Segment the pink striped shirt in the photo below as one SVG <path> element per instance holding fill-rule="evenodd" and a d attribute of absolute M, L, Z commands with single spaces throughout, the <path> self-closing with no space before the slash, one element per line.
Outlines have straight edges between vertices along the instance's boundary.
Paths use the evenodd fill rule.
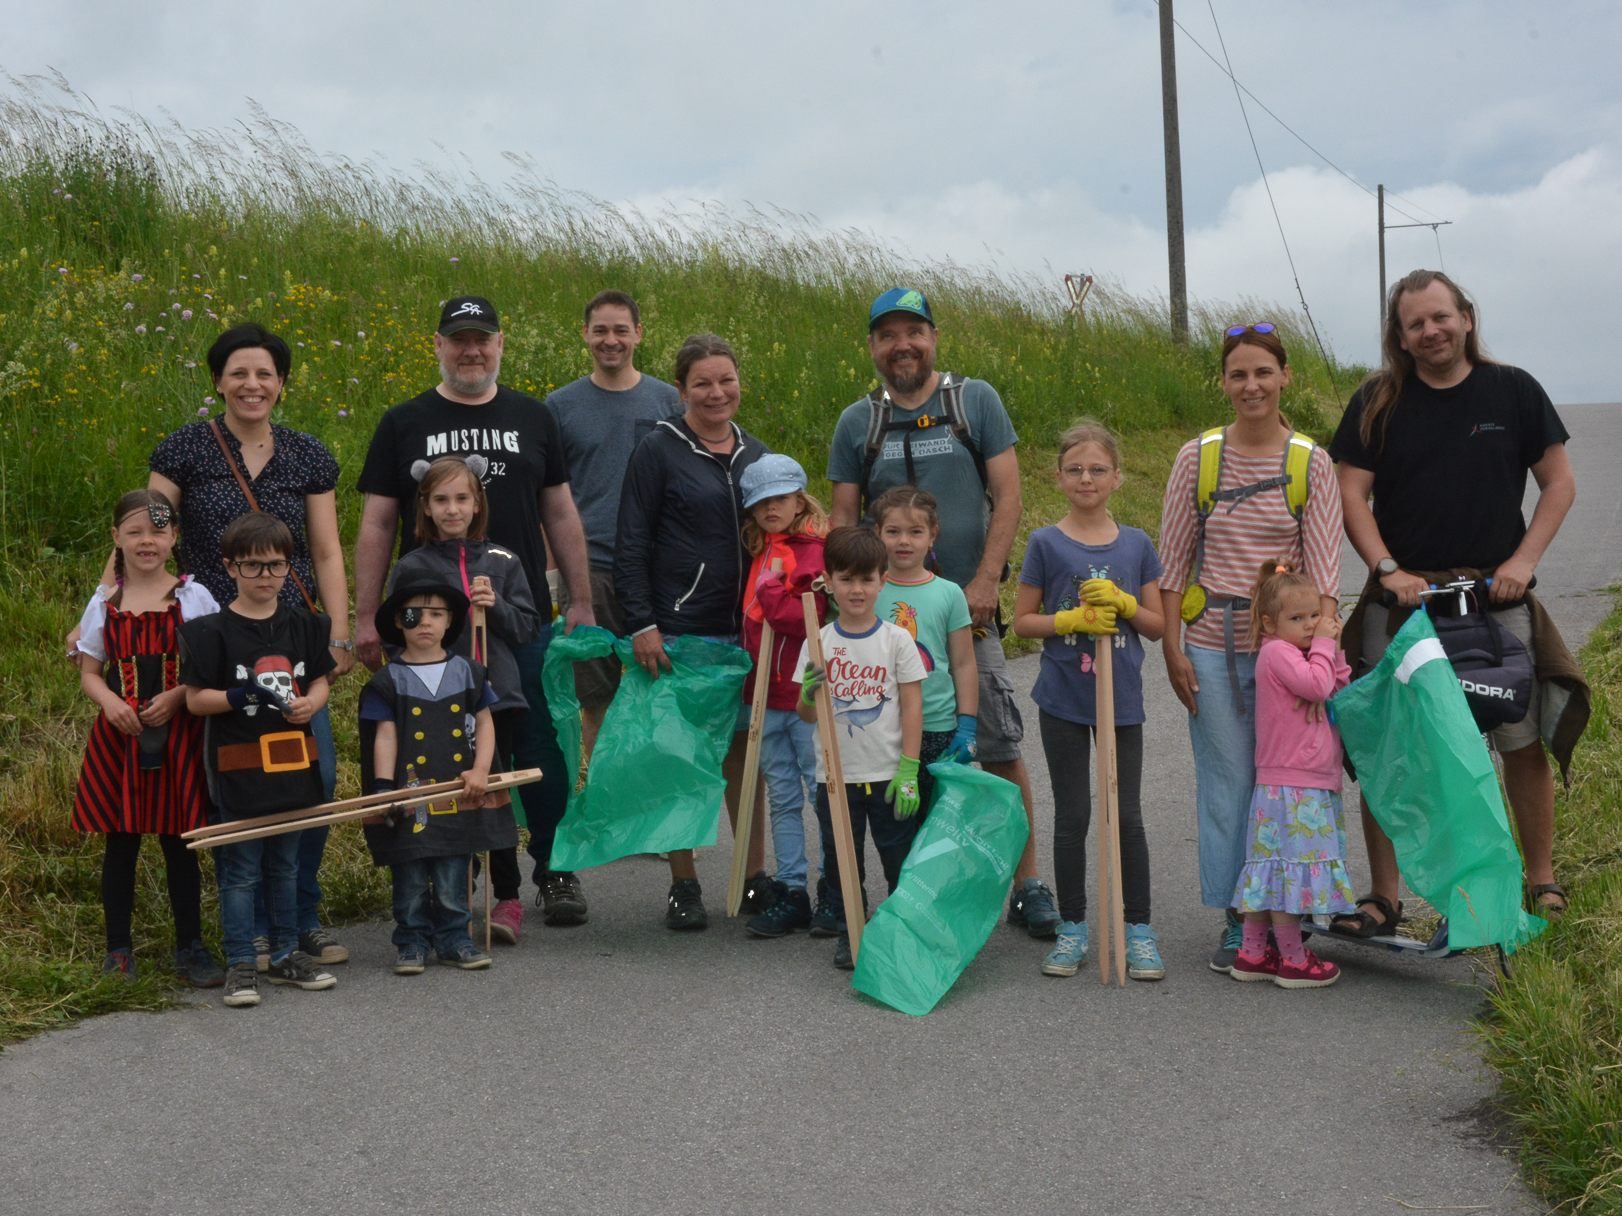
<path fill-rule="evenodd" d="M 1328 453 L 1321 447 L 1313 451 L 1308 469 L 1309 492 L 1304 515 L 1304 528 L 1291 516 L 1283 489 L 1264 490 L 1237 504 L 1219 501 L 1206 522 L 1204 559 L 1197 579 L 1211 595 L 1249 598 L 1261 562 L 1281 556 L 1300 562 L 1322 595 L 1338 598 L 1342 515 L 1340 495 Z M 1158 551 L 1165 567 L 1159 583 L 1164 590 L 1185 590 L 1194 558 L 1197 513 L 1194 498 L 1197 478 L 1199 440 L 1196 436 L 1179 450 L 1165 493 Z M 1235 489 L 1277 476 L 1282 468 L 1282 455 L 1243 456 L 1228 447 L 1223 454 L 1219 491 Z M 1183 631 L 1191 644 L 1214 649 L 1223 649 L 1223 612 L 1214 608 Z M 1235 612 L 1236 649 L 1249 651 L 1250 612 Z"/>

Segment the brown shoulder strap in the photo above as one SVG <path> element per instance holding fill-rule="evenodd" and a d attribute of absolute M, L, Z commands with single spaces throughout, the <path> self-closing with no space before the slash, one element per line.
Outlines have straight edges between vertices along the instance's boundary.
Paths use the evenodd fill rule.
<path fill-rule="evenodd" d="M 230 451 L 217 420 L 209 418 L 208 426 L 220 449 L 225 463 L 232 473 L 251 510 L 257 512 L 260 508 L 240 466 Z M 288 571 L 310 611 L 313 615 L 318 611 L 315 602 L 300 576 L 290 563 Z"/>

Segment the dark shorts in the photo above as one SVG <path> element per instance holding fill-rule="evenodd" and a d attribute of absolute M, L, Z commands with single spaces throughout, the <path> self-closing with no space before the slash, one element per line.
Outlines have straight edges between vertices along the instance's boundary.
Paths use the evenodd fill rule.
<path fill-rule="evenodd" d="M 611 655 L 604 658 L 575 663 L 575 676 L 577 697 L 582 707 L 589 710 L 605 709 L 617 690 L 622 670 L 618 656 Z M 590 573 L 592 606 L 597 626 L 610 630 L 617 637 L 624 637 L 626 632 L 623 612 L 615 592 L 611 567 L 591 566 Z M 560 609 L 566 613 L 568 605 L 568 593 L 565 589 L 559 595 Z"/>

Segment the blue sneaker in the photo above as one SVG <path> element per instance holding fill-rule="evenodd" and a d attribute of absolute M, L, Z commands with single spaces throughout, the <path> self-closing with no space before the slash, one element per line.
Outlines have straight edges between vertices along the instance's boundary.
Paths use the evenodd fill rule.
<path fill-rule="evenodd" d="M 1212 970 L 1221 973 L 1230 974 L 1243 941 L 1243 920 L 1231 908 L 1225 911 L 1225 925 L 1219 947 L 1210 955 L 1209 965 Z"/>
<path fill-rule="evenodd" d="M 1038 878 L 1028 878 L 1014 894 L 1009 916 L 1009 924 L 1023 924 L 1030 937 L 1041 939 L 1052 939 L 1059 930 L 1061 919 L 1052 890 Z"/>
<path fill-rule="evenodd" d="M 1041 970 L 1044 975 L 1066 977 L 1075 975 L 1087 957 L 1089 941 L 1089 930 L 1086 922 L 1076 922 L 1060 921 L 1056 943 L 1042 961 Z"/>
<path fill-rule="evenodd" d="M 1165 968 L 1158 950 L 1156 935 L 1149 923 L 1126 925 L 1127 975 L 1134 980 L 1150 981 L 1164 979 Z"/>

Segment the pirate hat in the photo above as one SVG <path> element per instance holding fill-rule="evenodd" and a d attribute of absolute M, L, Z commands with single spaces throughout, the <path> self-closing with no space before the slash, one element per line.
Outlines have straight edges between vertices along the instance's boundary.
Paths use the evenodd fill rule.
<path fill-rule="evenodd" d="M 420 578 L 402 580 L 379 607 L 376 616 L 376 626 L 380 638 L 391 645 L 404 647 L 405 640 L 397 618 L 406 602 L 416 596 L 433 595 L 443 599 L 450 613 L 450 621 L 442 642 L 447 650 L 451 649 L 462 631 L 469 608 L 468 599 L 462 591 L 442 581 Z"/>

